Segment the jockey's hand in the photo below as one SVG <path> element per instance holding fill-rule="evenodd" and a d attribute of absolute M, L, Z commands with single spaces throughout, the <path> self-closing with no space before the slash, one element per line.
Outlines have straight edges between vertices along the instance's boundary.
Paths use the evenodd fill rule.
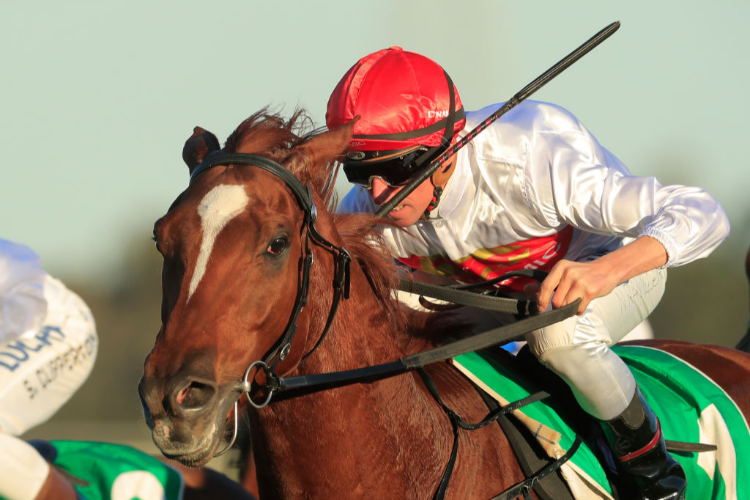
<path fill-rule="evenodd" d="M 668 256 L 664 246 L 657 240 L 648 236 L 642 236 L 634 241 L 610 253 L 589 262 L 580 262 L 561 260 L 555 265 L 541 285 L 527 285 L 525 291 L 536 296 L 537 304 L 540 311 L 546 310 L 550 301 L 553 308 L 560 308 L 573 302 L 578 298 L 582 299 L 577 311 L 579 315 L 584 312 L 592 300 L 610 294 L 617 285 L 641 274 L 667 264 Z"/>
<path fill-rule="evenodd" d="M 539 311 L 547 310 L 551 298 L 551 305 L 555 309 L 565 306 L 580 298 L 581 302 L 577 310 L 577 314 L 582 314 L 593 299 L 607 295 L 619 284 L 618 277 L 607 270 L 605 266 L 598 265 L 597 260 L 584 263 L 565 260 L 560 260 L 552 269 L 541 285 L 537 285 L 537 291 L 531 287 L 527 287 L 526 291 L 535 294 Z"/>

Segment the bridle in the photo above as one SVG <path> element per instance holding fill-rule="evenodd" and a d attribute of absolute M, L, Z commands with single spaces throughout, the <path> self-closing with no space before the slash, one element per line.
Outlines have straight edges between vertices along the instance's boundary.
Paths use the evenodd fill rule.
<path fill-rule="evenodd" d="M 231 153 L 221 150 L 210 155 L 193 169 L 190 179 L 191 183 L 200 175 L 214 166 L 238 164 L 260 168 L 272 174 L 281 180 L 290 188 L 303 212 L 303 221 L 301 229 L 304 243 L 301 267 L 301 277 L 294 306 L 286 329 L 263 359 L 251 363 L 246 370 L 243 378 L 238 386 L 238 391 L 245 394 L 249 403 L 256 408 L 262 408 L 269 403 L 274 392 L 274 388 L 269 388 L 266 398 L 262 403 L 256 403 L 250 396 L 251 384 L 248 379 L 254 368 L 262 368 L 269 379 L 279 379 L 274 370 L 280 362 L 288 357 L 293 339 L 297 329 L 297 320 L 308 299 L 310 270 L 314 262 L 313 254 L 310 247 L 310 240 L 333 254 L 335 264 L 333 285 L 334 295 L 326 324 L 320 337 L 311 350 L 302 357 L 304 361 L 318 348 L 329 332 L 341 299 L 349 299 L 351 256 L 345 249 L 332 243 L 321 235 L 315 227 L 317 212 L 310 186 L 304 186 L 291 172 L 275 161 L 255 154 Z M 238 403 L 235 402 L 234 435 L 229 445 L 216 456 L 224 453 L 234 443 L 237 433 Z"/>
<path fill-rule="evenodd" d="M 235 389 L 240 394 L 234 404 L 234 424 L 232 437 L 228 444 L 213 456 L 220 456 L 232 447 L 238 435 L 238 404 L 243 392 L 251 405 L 259 410 L 269 404 L 275 392 L 296 389 L 298 394 L 355 383 L 378 380 L 401 374 L 411 370 L 417 370 L 431 394 L 449 416 L 453 428 L 454 440 L 452 451 L 434 498 L 443 499 L 455 462 L 458 449 L 458 429 L 477 430 L 521 407 L 549 396 L 546 392 L 537 393 L 514 403 L 495 409 L 480 423 L 465 422 L 460 416 L 444 405 L 434 384 L 423 369 L 426 365 L 501 343 L 574 315 L 581 299 L 560 309 L 539 314 L 534 302 L 478 295 L 460 290 L 448 290 L 424 284 L 401 282 L 400 289 L 436 298 L 444 298 L 455 303 L 515 314 L 534 316 L 478 335 L 436 348 L 407 356 L 397 361 L 347 371 L 282 378 L 274 370 L 289 354 L 299 315 L 307 302 L 310 270 L 313 263 L 313 255 L 309 244 L 311 240 L 333 254 L 335 263 L 333 287 L 334 295 L 326 324 L 320 337 L 311 350 L 300 359 L 305 360 L 320 346 L 330 329 L 341 299 L 349 298 L 351 257 L 347 251 L 324 238 L 316 229 L 317 212 L 310 187 L 304 185 L 288 170 L 274 161 L 258 155 L 218 151 L 196 166 L 191 173 L 191 182 L 213 166 L 239 164 L 256 167 L 275 175 L 291 189 L 304 214 L 301 232 L 305 234 L 302 261 L 302 274 L 294 307 L 284 332 L 263 359 L 250 364 Z M 515 498 L 520 492 L 527 498 L 528 492 L 542 477 L 555 471 L 570 458 L 581 442 L 579 437 L 568 452 L 536 473 L 533 477 L 521 482 L 491 500 Z M 267 380 L 267 396 L 263 402 L 257 404 L 250 395 L 252 388 L 249 378 L 255 367 L 264 370 Z M 518 271 L 510 274 L 536 277 L 533 273 Z M 502 280 L 511 275 L 506 275 L 495 279 Z"/>

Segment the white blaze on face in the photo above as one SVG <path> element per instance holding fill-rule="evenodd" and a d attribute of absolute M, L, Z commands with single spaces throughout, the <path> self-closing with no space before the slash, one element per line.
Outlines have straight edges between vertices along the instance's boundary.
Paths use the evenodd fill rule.
<path fill-rule="evenodd" d="M 244 211 L 250 199 L 241 185 L 221 185 L 215 187 L 204 196 L 199 205 L 197 211 L 201 219 L 202 239 L 200 250 L 190 284 L 188 299 L 192 296 L 205 273 L 214 244 L 219 234 L 229 221 Z"/>

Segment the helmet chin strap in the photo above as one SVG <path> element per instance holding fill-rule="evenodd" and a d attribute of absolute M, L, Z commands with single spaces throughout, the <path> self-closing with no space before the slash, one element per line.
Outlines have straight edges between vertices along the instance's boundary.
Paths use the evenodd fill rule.
<path fill-rule="evenodd" d="M 431 213 L 439 203 L 442 193 L 456 166 L 456 159 L 454 156 L 448 166 L 441 170 L 437 170 L 430 179 L 433 186 L 433 196 L 431 201 L 424 213 L 424 218 L 429 219 Z"/>
<path fill-rule="evenodd" d="M 437 187 L 433 186 L 433 196 L 432 200 L 424 212 L 424 219 L 429 219 L 430 214 L 439 203 L 441 195 L 442 195 L 443 189 L 442 187 Z"/>

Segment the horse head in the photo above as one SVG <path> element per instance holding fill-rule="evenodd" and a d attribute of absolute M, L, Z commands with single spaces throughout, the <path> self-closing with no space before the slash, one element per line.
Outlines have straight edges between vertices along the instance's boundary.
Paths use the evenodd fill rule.
<path fill-rule="evenodd" d="M 238 381 L 247 380 L 246 368 L 255 360 L 273 363 L 277 373 L 290 373 L 316 344 L 323 329 L 335 294 L 330 285 L 330 275 L 337 272 L 336 250 L 341 250 L 339 236 L 332 230 L 331 217 L 325 209 L 331 199 L 336 158 L 346 151 L 351 134 L 351 125 L 329 132 L 300 134 L 301 112 L 287 121 L 262 111 L 245 120 L 228 139 L 223 150 L 214 135 L 198 127 L 184 145 L 183 158 L 191 171 L 191 183 L 153 227 L 156 246 L 163 257 L 161 325 L 154 347 L 147 358 L 139 391 L 154 442 L 164 454 L 188 465 L 202 465 L 214 456 L 225 434 L 228 419 L 239 396 Z M 312 272 L 306 262 L 314 258 L 309 246 L 320 245 L 320 240 L 331 246 L 317 252 Z M 317 299 L 307 306 L 301 291 L 308 287 Z M 265 377 L 262 372 L 250 374 L 250 379 Z"/>

